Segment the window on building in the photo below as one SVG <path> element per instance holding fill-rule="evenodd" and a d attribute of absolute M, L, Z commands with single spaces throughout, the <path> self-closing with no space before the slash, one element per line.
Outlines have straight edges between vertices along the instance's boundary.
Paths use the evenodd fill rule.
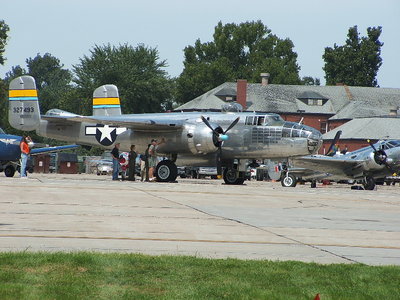
<path fill-rule="evenodd" d="M 320 125 L 320 132 L 323 134 L 327 132 L 327 123 L 325 122 L 321 122 Z"/>
<path fill-rule="evenodd" d="M 299 100 L 303 102 L 304 104 L 312 106 L 323 106 L 329 99 L 326 97 L 316 92 L 312 91 L 304 91 L 304 92 L 300 94 L 297 98 Z"/>
<path fill-rule="evenodd" d="M 307 104 L 311 106 L 322 106 L 324 103 L 322 99 L 308 99 L 308 100 Z"/>

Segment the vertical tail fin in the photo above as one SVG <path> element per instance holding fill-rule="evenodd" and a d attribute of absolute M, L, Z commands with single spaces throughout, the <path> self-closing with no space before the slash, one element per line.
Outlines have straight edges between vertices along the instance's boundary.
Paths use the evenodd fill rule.
<path fill-rule="evenodd" d="M 40 112 L 38 99 L 38 95 L 34 78 L 30 76 L 21 76 L 11 80 L 9 87 L 9 124 L 16 129 L 27 131 L 35 130 L 40 126 Z"/>
<path fill-rule="evenodd" d="M 96 89 L 93 94 L 93 116 L 97 116 L 121 115 L 121 110 L 118 89 L 115 85 L 103 85 Z"/>

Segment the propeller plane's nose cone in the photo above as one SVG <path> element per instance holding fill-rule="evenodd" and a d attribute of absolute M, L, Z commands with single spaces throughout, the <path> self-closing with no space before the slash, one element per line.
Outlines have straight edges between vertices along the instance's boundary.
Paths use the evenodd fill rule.
<path fill-rule="evenodd" d="M 219 136 L 219 138 L 221 141 L 225 141 L 229 139 L 229 136 L 224 134 L 223 134 Z"/>

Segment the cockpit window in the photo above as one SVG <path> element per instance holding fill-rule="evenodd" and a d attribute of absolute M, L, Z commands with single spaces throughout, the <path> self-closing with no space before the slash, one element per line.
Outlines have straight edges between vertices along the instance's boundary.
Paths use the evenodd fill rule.
<path fill-rule="evenodd" d="M 386 144 L 389 148 L 400 147 L 400 141 L 398 140 L 395 140 L 387 142 L 387 144 Z"/>
<path fill-rule="evenodd" d="M 248 125 L 253 125 L 253 123 L 254 117 L 252 116 L 247 116 L 246 119 L 245 124 Z"/>
<path fill-rule="evenodd" d="M 381 150 L 382 148 L 383 150 L 392 148 L 392 146 L 391 145 L 382 143 L 380 146 Z"/>
<path fill-rule="evenodd" d="M 248 125 L 255 125 L 259 126 L 274 125 L 276 124 L 283 125 L 281 124 L 285 121 L 278 115 L 273 114 L 269 115 L 263 115 L 247 116 L 246 119 L 245 124 Z"/>
<path fill-rule="evenodd" d="M 285 122 L 283 126 L 282 137 L 303 137 L 308 138 L 312 133 L 309 128 L 306 127 L 297 123 Z"/>

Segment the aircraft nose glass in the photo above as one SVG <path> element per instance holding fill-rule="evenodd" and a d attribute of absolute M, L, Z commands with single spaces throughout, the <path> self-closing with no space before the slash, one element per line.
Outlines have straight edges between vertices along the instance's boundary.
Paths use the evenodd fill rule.
<path fill-rule="evenodd" d="M 314 153 L 318 151 L 322 144 L 322 135 L 319 131 L 312 129 L 311 128 L 308 138 L 307 142 L 310 153 Z"/>

